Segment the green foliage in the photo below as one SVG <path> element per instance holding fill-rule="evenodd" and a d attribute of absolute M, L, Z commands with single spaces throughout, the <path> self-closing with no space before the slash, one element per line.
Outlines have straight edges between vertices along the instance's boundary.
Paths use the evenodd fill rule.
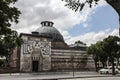
<path fill-rule="evenodd" d="M 110 36 L 106 38 L 102 41 L 99 41 L 95 44 L 90 46 L 89 48 L 88 46 L 87 52 L 88 54 L 92 54 L 94 56 L 94 60 L 97 61 L 103 62 L 102 63 L 104 68 L 105 65 L 106 67 L 106 61 L 109 60 L 111 62 L 113 62 L 114 59 L 119 59 L 120 57 L 120 45 L 116 43 L 119 42 L 120 42 L 120 38 L 116 36 Z"/>
<path fill-rule="evenodd" d="M 12 22 L 14 23 L 18 23 L 19 15 L 22 13 L 15 7 L 14 6 L 14 5 L 17 0 L 0 0 L 0 56 L 6 56 L 4 57 L 8 56 L 8 55 L 12 49 L 13 49 L 17 46 L 20 46 L 21 42 L 22 44 L 22 39 L 18 37 L 18 35 L 16 31 L 10 29 L 11 24 Z"/>
<path fill-rule="evenodd" d="M 81 11 L 84 7 L 87 3 L 88 4 L 90 8 L 91 7 L 93 6 L 93 3 L 95 3 L 95 6 L 99 0 L 85 0 L 84 2 L 81 0 L 61 0 L 66 2 L 66 4 L 64 5 L 71 9 L 75 11 L 76 12 L 77 11 Z"/>
<path fill-rule="evenodd" d="M 110 53 L 114 51 L 115 52 L 117 52 L 119 48 L 118 44 L 116 43 L 119 41 L 120 41 L 119 37 L 115 36 L 109 36 L 109 37 L 104 39 L 104 50 L 108 53 Z"/>
<path fill-rule="evenodd" d="M 101 0 L 83 0 L 85 1 L 81 0 L 61 0 L 67 3 L 64 5 L 71 9 L 75 11 L 76 13 L 76 11 L 80 11 L 87 5 L 89 5 L 90 9 L 92 6 L 95 6 L 99 3 L 97 2 Z M 120 4 L 120 0 L 105 0 L 109 5 L 113 7 L 120 17 L 120 6 L 119 8 Z"/>
<path fill-rule="evenodd" d="M 79 40 L 75 42 L 75 44 L 79 43 L 85 45 L 87 45 L 85 43 Z"/>
<path fill-rule="evenodd" d="M 12 5 L 18 0 L 0 0 L 0 35 L 5 35 L 10 33 L 8 32 L 10 32 L 8 27 L 12 26 L 11 25 L 11 21 L 12 22 L 18 23 L 19 15 L 20 15 L 20 11 L 15 7 Z"/>
<path fill-rule="evenodd" d="M 103 42 L 104 50 L 108 55 L 110 63 L 111 62 L 113 62 L 115 58 L 120 58 L 119 52 L 120 48 L 120 45 L 117 44 L 117 42 L 120 42 L 120 38 L 116 36 L 108 36 L 110 37 L 106 38 L 102 41 L 105 41 Z"/>
<path fill-rule="evenodd" d="M 16 46 L 20 46 L 22 44 L 23 40 L 22 39 L 18 37 L 18 35 L 16 31 L 11 31 L 11 33 L 6 35 L 7 36 L 2 37 L 2 39 L 0 41 L 0 46 L 1 44 L 0 49 L 1 49 L 0 56 L 7 56 L 9 54 L 7 53 L 11 53 L 9 52 L 14 49 Z"/>

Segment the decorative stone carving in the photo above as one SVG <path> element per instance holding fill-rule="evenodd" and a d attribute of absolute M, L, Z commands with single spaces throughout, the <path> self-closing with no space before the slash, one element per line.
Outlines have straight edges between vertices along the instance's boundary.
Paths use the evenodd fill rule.
<path fill-rule="evenodd" d="M 33 52 L 33 48 L 37 49 L 41 49 L 42 54 L 49 55 L 50 54 L 50 50 L 51 46 L 50 42 L 46 41 L 35 41 L 37 40 L 33 41 L 34 40 L 30 41 L 24 41 L 23 48 L 23 53 L 29 54 Z"/>

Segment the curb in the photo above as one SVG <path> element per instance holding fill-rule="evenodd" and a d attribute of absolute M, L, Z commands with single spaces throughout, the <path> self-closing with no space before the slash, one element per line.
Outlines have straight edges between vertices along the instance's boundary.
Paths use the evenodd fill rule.
<path fill-rule="evenodd" d="M 116 75 L 115 76 L 111 75 L 106 75 L 104 76 L 86 76 L 74 77 L 69 77 L 61 78 L 57 78 L 45 79 L 29 79 L 32 80 L 62 80 L 71 79 L 84 78 L 91 78 L 104 77 L 120 77 L 120 76 Z"/>

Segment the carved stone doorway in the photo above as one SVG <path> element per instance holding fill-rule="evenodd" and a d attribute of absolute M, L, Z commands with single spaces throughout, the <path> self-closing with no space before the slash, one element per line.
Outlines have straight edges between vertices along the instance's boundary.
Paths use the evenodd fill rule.
<path fill-rule="evenodd" d="M 39 63 L 36 59 L 35 61 L 32 61 L 32 71 L 34 72 L 38 72 L 38 69 Z"/>

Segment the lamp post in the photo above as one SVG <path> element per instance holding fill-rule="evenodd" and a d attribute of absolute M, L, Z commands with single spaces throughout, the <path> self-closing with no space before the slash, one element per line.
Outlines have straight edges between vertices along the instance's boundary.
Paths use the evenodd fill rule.
<path fill-rule="evenodd" d="M 74 78 L 74 56 L 72 54 L 71 58 L 72 66 L 73 76 Z"/>

